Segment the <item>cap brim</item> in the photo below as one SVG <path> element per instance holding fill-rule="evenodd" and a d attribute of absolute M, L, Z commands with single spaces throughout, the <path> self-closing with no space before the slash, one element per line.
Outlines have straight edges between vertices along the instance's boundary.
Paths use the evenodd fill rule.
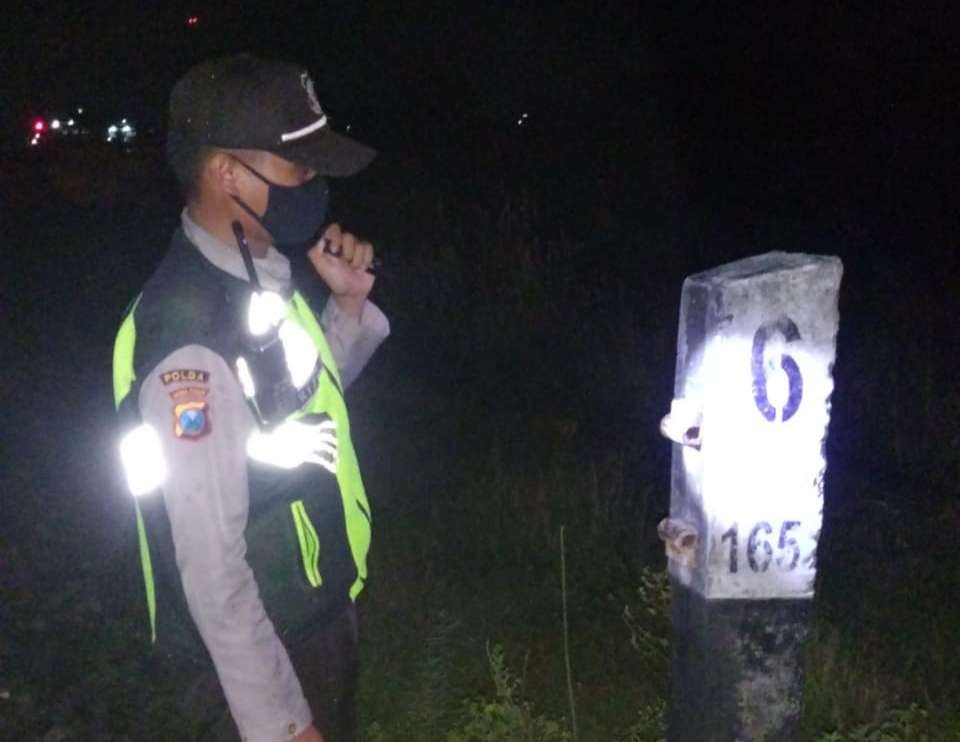
<path fill-rule="evenodd" d="M 334 177 L 346 177 L 356 174 L 368 166 L 376 156 L 376 150 L 327 128 L 316 134 L 270 150 L 283 158 L 312 168 L 320 175 Z"/>

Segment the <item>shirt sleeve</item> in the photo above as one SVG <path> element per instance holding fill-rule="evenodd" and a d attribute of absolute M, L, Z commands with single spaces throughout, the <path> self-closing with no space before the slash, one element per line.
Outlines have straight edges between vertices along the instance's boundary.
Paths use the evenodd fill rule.
<path fill-rule="evenodd" d="M 248 742 L 276 742 L 292 737 L 311 724 L 311 714 L 287 652 L 278 637 L 260 599 L 254 575 L 246 560 L 245 533 L 249 504 L 245 442 L 255 423 L 237 382 L 222 357 L 203 346 L 192 345 L 178 349 L 161 362 L 143 381 L 139 399 L 142 418 L 159 432 L 169 474 L 162 489 L 176 552 L 176 560 L 190 613 L 211 656 L 232 714 L 242 738 Z"/>
<path fill-rule="evenodd" d="M 329 346 L 339 369 L 342 382 L 345 390 L 356 379 L 380 345 L 390 335 L 390 324 L 384 313 L 371 301 L 366 301 L 360 319 L 352 317 L 341 311 L 334 298 L 329 298 L 320 319 L 320 323 Z"/>

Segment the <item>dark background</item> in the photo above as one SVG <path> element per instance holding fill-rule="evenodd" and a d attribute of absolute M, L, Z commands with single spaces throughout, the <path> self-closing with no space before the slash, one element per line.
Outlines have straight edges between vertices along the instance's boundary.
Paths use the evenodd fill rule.
<path fill-rule="evenodd" d="M 0 234 L 4 235 L 2 288 L 3 518 L 0 524 L 0 688 L 13 687 L 21 735 L 42 735 L 49 727 L 84 731 L 80 738 L 106 738 L 133 723 L 115 710 L 125 697 L 112 679 L 82 690 L 78 678 L 130 660 L 136 650 L 126 638 L 104 633 L 116 614 L 143 630 L 130 512 L 113 462 L 108 355 L 119 317 L 164 251 L 181 206 L 161 149 L 168 89 L 192 63 L 215 54 L 249 50 L 302 62 L 313 72 L 321 102 L 339 127 L 380 149 L 369 172 L 334 185 L 333 217 L 371 238 L 387 262 L 374 291 L 393 322 L 393 335 L 351 395 L 355 432 L 378 522 L 380 584 L 412 585 L 407 601 L 370 590 L 370 652 L 388 666 L 397 653 L 383 638 L 391 616 L 422 617 L 428 638 L 479 564 L 536 582 L 556 561 L 558 525 L 572 524 L 580 580 L 604 600 L 634 580 L 641 564 L 663 564 L 654 526 L 667 510 L 669 447 L 657 435 L 657 421 L 670 405 L 680 284 L 686 275 L 750 254 L 782 250 L 840 255 L 845 265 L 818 599 L 818 631 L 833 654 L 814 656 L 808 730 L 825 730 L 918 700 L 941 710 L 958 708 L 955 534 L 960 526 L 958 279 L 957 13 L 951 3 L 775 4 L 564 2 L 278 2 L 267 8 L 201 2 L 33 4 L 5 18 L 0 47 Z M 131 151 L 25 145 L 32 120 L 79 107 L 94 130 L 125 115 L 142 133 Z M 488 597 L 477 636 L 497 625 L 491 606 L 516 588 L 496 581 L 472 591 Z M 379 688 L 368 671 L 369 695 L 385 710 L 393 688 Z M 584 598 L 579 620 L 591 626 L 590 600 Z"/>

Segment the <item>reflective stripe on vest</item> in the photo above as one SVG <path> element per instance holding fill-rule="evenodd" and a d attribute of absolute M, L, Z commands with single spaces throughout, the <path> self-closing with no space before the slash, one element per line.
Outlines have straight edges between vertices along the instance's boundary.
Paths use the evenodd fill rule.
<path fill-rule="evenodd" d="M 115 405 L 118 413 L 122 404 L 127 398 L 136 380 L 133 361 L 136 341 L 136 328 L 134 318 L 135 309 L 140 300 L 139 295 L 129 310 L 117 334 L 113 355 L 113 380 Z M 144 580 L 152 643 L 156 643 L 156 591 L 152 564 L 145 526 L 139 502 L 134 499 L 140 557 Z M 128 404 L 135 403 L 135 400 L 129 400 Z"/>
<path fill-rule="evenodd" d="M 302 556 L 304 571 L 309 582 L 312 587 L 318 587 L 322 585 L 322 577 L 319 571 L 319 539 L 306 511 L 302 500 L 296 500 L 290 504 L 291 511 Z"/>
<path fill-rule="evenodd" d="M 298 322 L 308 333 L 318 348 L 325 370 L 317 390 L 306 406 L 290 417 L 295 418 L 312 413 L 327 413 L 337 425 L 338 449 L 337 478 L 342 499 L 348 539 L 358 576 L 350 590 L 350 597 L 352 601 L 362 591 L 367 575 L 366 559 L 370 544 L 372 522 L 368 503 L 351 437 L 348 417 L 338 370 L 321 328 L 312 311 L 299 293 L 295 292 L 288 306 L 288 316 Z"/>

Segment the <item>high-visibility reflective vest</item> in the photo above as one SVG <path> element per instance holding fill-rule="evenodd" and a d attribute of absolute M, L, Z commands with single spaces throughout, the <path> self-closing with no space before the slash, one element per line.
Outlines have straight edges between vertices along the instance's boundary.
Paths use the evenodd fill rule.
<path fill-rule="evenodd" d="M 350 426 L 336 363 L 314 315 L 299 292 L 287 297 L 287 320 L 298 324 L 314 343 L 320 359 L 315 390 L 306 403 L 286 419 L 295 420 L 325 415 L 336 425 L 337 459 L 335 476 L 320 466 L 305 464 L 292 469 L 283 469 L 248 460 L 250 507 L 246 531 L 247 561 L 255 575 L 263 604 L 281 638 L 295 633 L 323 614 L 336 612 L 360 594 L 367 576 L 366 560 L 371 536 L 370 511 L 350 435 Z M 241 350 L 240 329 L 251 292 L 250 285 L 216 268 L 177 230 L 168 253 L 123 320 L 115 342 L 113 362 L 114 395 L 122 430 L 131 430 L 139 420 L 138 399 L 141 382 L 170 352 L 195 343 L 220 354 L 232 369 Z M 135 498 L 136 522 L 152 639 L 191 655 L 207 654 L 188 613 L 176 563 L 170 526 L 159 490 Z"/>

